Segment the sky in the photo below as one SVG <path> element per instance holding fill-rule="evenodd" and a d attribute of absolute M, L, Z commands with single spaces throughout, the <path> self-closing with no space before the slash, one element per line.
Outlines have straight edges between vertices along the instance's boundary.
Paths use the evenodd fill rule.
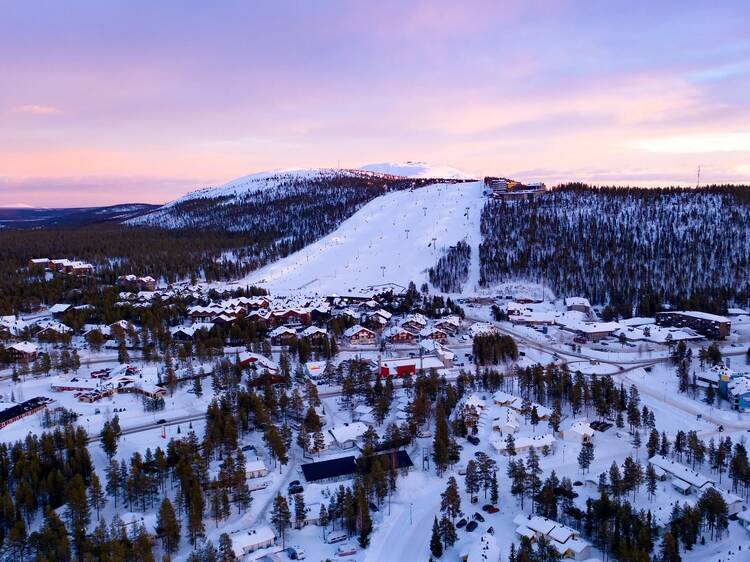
<path fill-rule="evenodd" d="M 70 207 L 130 202 L 163 203 L 196 188 L 218 185 L 251 172 L 293 167 L 356 167 L 375 162 L 417 160 L 454 166 L 470 173 L 500 175 L 552 184 L 569 181 L 625 185 L 695 185 L 700 165 L 701 183 L 750 182 L 750 3 L 744 0 L 701 1 L 461 1 L 217 1 L 0 0 L 0 206 Z"/>

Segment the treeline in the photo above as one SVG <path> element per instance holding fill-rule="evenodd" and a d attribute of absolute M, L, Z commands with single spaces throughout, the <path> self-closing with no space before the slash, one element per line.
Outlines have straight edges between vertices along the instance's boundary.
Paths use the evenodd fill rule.
<path fill-rule="evenodd" d="M 534 200 L 522 201 L 489 201 L 483 209 L 481 227 L 483 242 L 480 246 L 480 284 L 485 285 L 519 279 L 549 284 L 558 296 L 585 296 L 595 304 L 612 305 L 608 316 L 652 315 L 666 303 L 679 307 L 721 313 L 732 303 L 747 305 L 750 295 L 750 233 L 746 227 L 750 220 L 750 189 L 746 186 L 716 186 L 699 189 L 598 188 L 571 183 Z"/>
<path fill-rule="evenodd" d="M 492 365 L 496 365 L 510 361 L 515 361 L 518 357 L 518 349 L 514 339 L 511 336 L 499 334 L 480 334 L 473 337 L 473 352 L 476 364 L 481 366 Z"/>
<path fill-rule="evenodd" d="M 428 270 L 429 280 L 431 284 L 443 292 L 452 293 L 457 293 L 461 292 L 463 285 L 468 280 L 469 269 L 471 261 L 471 248 L 467 242 L 463 240 L 447 249 L 444 254 L 438 260 L 437 264 Z"/>

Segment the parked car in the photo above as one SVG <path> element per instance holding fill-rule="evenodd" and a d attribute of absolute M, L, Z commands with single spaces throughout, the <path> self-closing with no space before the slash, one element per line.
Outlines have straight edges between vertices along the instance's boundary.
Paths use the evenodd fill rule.
<path fill-rule="evenodd" d="M 357 548 L 352 545 L 344 545 L 339 547 L 336 551 L 336 556 L 340 557 L 343 556 L 347 556 L 355 554 L 357 552 Z"/>
<path fill-rule="evenodd" d="M 473 519 L 480 522 L 484 522 L 485 520 L 483 516 L 479 512 L 475 512 L 474 516 L 473 514 Z"/>
<path fill-rule="evenodd" d="M 456 527 L 457 528 L 459 529 L 465 527 L 467 524 L 467 520 L 463 518 L 457 522 Z"/>
<path fill-rule="evenodd" d="M 380 510 L 374 502 L 370 502 L 369 501 L 368 506 L 371 512 L 377 512 Z"/>
<path fill-rule="evenodd" d="M 490 526 L 487 531 L 490 535 L 494 535 L 495 533 L 494 527 Z"/>
<path fill-rule="evenodd" d="M 288 556 L 291 560 L 303 560 L 306 558 L 304 549 L 302 547 L 295 545 L 287 547 L 286 552 Z"/>
<path fill-rule="evenodd" d="M 472 520 L 467 524 L 466 529 L 467 532 L 473 532 L 478 526 L 478 525 L 477 521 Z"/>
<path fill-rule="evenodd" d="M 157 424 L 164 424 L 166 423 L 166 419 L 162 418 L 156 421 Z"/>
<path fill-rule="evenodd" d="M 304 492 L 304 488 L 300 485 L 295 485 L 297 486 L 290 486 L 287 492 L 291 495 L 300 494 Z"/>
<path fill-rule="evenodd" d="M 491 504 L 484 504 L 486 505 L 482 506 L 482 510 L 488 513 L 495 513 L 499 512 L 499 508 Z"/>
<path fill-rule="evenodd" d="M 346 541 L 347 539 L 347 534 L 344 532 L 332 532 L 327 535 L 326 542 L 330 544 L 333 544 Z"/>
<path fill-rule="evenodd" d="M 468 437 L 467 435 L 467 441 L 476 446 L 479 445 L 480 441 L 477 437 L 473 435 L 469 435 Z"/>

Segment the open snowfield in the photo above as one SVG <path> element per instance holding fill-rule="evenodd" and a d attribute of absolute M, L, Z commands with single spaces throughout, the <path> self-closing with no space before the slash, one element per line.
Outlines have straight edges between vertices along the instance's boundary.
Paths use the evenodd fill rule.
<path fill-rule="evenodd" d="M 478 283 L 478 261 L 477 250 L 480 240 L 480 214 L 485 201 L 481 182 L 458 184 L 438 184 L 418 189 L 395 192 L 384 195 L 365 205 L 331 234 L 302 250 L 252 273 L 242 283 L 254 284 L 267 288 L 274 294 L 283 293 L 329 294 L 360 290 L 388 283 L 394 283 L 406 287 L 410 281 L 420 284 L 428 279 L 427 269 L 436 263 L 443 249 L 465 239 L 472 248 L 472 265 L 465 292 L 474 292 Z"/>

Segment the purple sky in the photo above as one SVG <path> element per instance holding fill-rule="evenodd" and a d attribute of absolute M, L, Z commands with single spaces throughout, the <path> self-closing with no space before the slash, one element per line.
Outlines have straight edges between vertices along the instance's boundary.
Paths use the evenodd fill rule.
<path fill-rule="evenodd" d="M 747 1 L 579 2 L 302 1 L 298 2 L 88 1 L 30 1 L 4 3 L 0 30 L 0 205 L 71 206 L 129 202 L 165 202 L 199 186 L 216 185 L 252 172 L 282 167 L 358 166 L 372 162 L 418 160 L 451 165 L 477 174 L 492 173 L 551 183 L 570 180 L 641 185 L 694 184 L 698 164 L 706 182 L 750 181 L 750 5 Z"/>

